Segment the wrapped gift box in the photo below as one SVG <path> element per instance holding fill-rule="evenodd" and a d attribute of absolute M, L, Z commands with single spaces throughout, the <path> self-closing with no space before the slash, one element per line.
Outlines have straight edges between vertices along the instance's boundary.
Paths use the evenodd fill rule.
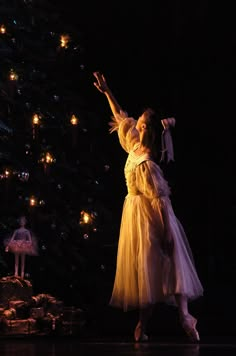
<path fill-rule="evenodd" d="M 30 317 L 29 302 L 27 302 L 20 300 L 12 300 L 10 301 L 9 302 L 9 309 L 11 309 L 11 308 L 15 310 L 15 318 L 18 319 L 27 319 Z"/>
<path fill-rule="evenodd" d="M 39 319 L 44 318 L 45 314 L 45 311 L 43 307 L 33 307 L 35 308 L 31 308 L 30 311 L 30 316 L 35 319 Z"/>
<path fill-rule="evenodd" d="M 45 311 L 45 313 L 49 313 L 54 315 L 58 315 L 62 313 L 63 311 L 64 304 L 63 302 L 58 300 L 54 297 L 49 294 L 39 294 L 37 295 L 32 297 L 32 306 L 35 307 L 43 307 Z"/>
<path fill-rule="evenodd" d="M 13 308 L 9 308 L 11 309 L 5 309 L 3 313 L 3 316 L 4 318 L 9 320 L 17 318 L 16 317 L 16 310 Z"/>
<path fill-rule="evenodd" d="M 13 308 L 17 310 L 18 309 L 25 305 L 25 301 L 21 300 L 10 300 L 9 303 L 9 308 Z"/>
<path fill-rule="evenodd" d="M 0 279 L 0 306 L 2 307 L 9 308 L 9 302 L 13 300 L 17 301 L 21 301 L 28 302 L 31 300 L 33 292 L 31 283 L 30 282 L 20 278 L 20 277 L 11 276 L 7 276 Z"/>
<path fill-rule="evenodd" d="M 58 301 L 56 300 L 52 303 L 48 304 L 47 308 L 47 312 L 48 312 L 54 315 L 58 315 L 63 313 L 64 303 L 62 301 Z"/>
<path fill-rule="evenodd" d="M 27 318 L 29 319 L 21 320 L 4 320 L 4 327 L 2 327 L 3 333 L 9 335 L 29 335 L 36 334 L 40 331 L 39 330 L 36 319 L 31 318 Z"/>
<path fill-rule="evenodd" d="M 43 334 L 57 334 L 59 329 L 61 329 L 61 318 L 58 316 L 54 316 L 50 314 L 46 314 L 45 317 L 38 319 L 38 325 L 40 332 L 41 336 Z"/>

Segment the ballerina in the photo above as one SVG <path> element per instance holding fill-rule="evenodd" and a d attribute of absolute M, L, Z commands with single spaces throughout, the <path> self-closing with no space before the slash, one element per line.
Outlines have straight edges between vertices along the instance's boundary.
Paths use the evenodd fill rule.
<path fill-rule="evenodd" d="M 203 295 L 203 288 L 198 276 L 189 244 L 182 225 L 177 218 L 173 210 L 170 198 L 170 188 L 156 159 L 157 155 L 156 151 L 158 134 L 157 113 L 151 108 L 146 109 L 136 121 L 121 108 L 109 87 L 103 74 L 95 71 L 94 76 L 96 78 L 95 87 L 106 96 L 113 115 L 110 132 L 117 131 L 121 146 L 128 154 L 124 170 L 128 193 L 124 202 L 121 222 L 117 256 L 116 271 L 112 295 L 110 301 L 111 306 L 121 308 L 125 311 L 135 308 L 139 308 L 139 319 L 134 332 L 134 341 L 147 341 L 148 337 L 146 333 L 147 325 L 152 315 L 153 309 L 156 303 L 161 302 L 171 303 L 178 307 L 180 322 L 183 328 L 193 342 L 201 340 L 196 325 L 198 320 L 190 314 L 188 308 L 188 302 Z M 162 160 L 167 158 L 167 162 L 174 159 L 170 127 L 175 125 L 175 118 L 167 118 L 161 121 L 163 126 L 162 141 Z"/>
<path fill-rule="evenodd" d="M 17 278 L 19 275 L 19 268 L 21 272 L 20 276 L 23 280 L 25 275 L 25 261 L 26 255 L 34 256 L 38 255 L 37 247 L 37 243 L 36 239 L 32 234 L 26 227 L 27 221 L 25 216 L 21 216 L 19 219 L 19 223 L 20 227 L 14 231 L 10 239 L 5 241 L 5 251 L 13 253 L 15 256 L 15 272 L 14 274 Z"/>

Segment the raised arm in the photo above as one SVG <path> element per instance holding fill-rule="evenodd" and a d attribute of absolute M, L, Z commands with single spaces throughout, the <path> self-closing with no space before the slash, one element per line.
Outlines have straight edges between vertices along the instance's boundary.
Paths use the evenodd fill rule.
<path fill-rule="evenodd" d="M 113 94 L 107 83 L 105 78 L 103 74 L 99 72 L 94 72 L 93 74 L 97 81 L 95 83 L 94 81 L 94 86 L 102 93 L 105 95 L 107 99 L 112 112 L 114 116 L 115 119 L 118 113 L 119 115 L 122 110 L 121 106 L 119 104 Z"/>
<path fill-rule="evenodd" d="M 115 130 L 118 134 L 119 140 L 122 147 L 128 153 L 133 148 L 135 143 L 139 141 L 139 137 L 138 132 L 136 129 L 136 121 L 132 117 L 128 117 L 127 112 L 123 111 L 121 107 L 117 101 L 109 87 L 103 74 L 98 72 L 94 72 L 93 74 L 97 81 L 93 85 L 102 93 L 106 96 L 113 115 L 112 120 L 109 124 L 111 128 L 109 129 L 110 133 L 115 132 Z"/>

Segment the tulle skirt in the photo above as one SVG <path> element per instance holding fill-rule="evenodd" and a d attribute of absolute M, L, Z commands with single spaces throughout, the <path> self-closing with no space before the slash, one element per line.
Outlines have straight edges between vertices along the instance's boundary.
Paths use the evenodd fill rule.
<path fill-rule="evenodd" d="M 38 254 L 38 249 L 37 242 L 36 238 L 33 238 L 32 236 L 32 241 L 27 240 L 23 239 L 8 241 L 5 242 L 5 244 L 8 248 L 8 252 L 15 253 L 24 254 L 33 256 L 37 256 Z"/>
<path fill-rule="evenodd" d="M 174 241 L 174 248 L 173 255 L 169 257 L 163 253 L 160 242 L 163 237 L 164 231 L 161 209 L 157 199 L 155 210 L 147 198 L 141 195 L 127 195 L 123 207 L 117 256 L 117 261 L 114 285 L 110 302 L 111 306 L 118 307 L 126 310 L 153 305 L 159 302 L 175 303 L 174 294 L 180 294 L 184 295 L 189 299 L 195 299 L 203 294 L 203 288 L 197 274 L 191 250 L 183 228 L 175 215 L 169 198 L 165 198 L 165 203 L 169 217 L 171 231 Z"/>

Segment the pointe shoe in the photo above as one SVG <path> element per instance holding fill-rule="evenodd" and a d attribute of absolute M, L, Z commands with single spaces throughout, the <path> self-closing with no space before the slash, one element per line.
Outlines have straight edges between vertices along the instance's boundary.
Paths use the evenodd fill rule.
<path fill-rule="evenodd" d="M 199 334 L 196 328 L 197 321 L 198 320 L 193 317 L 194 316 L 188 315 L 181 318 L 181 323 L 183 328 L 190 339 L 191 341 L 196 342 L 200 341 L 200 339 Z"/>
<path fill-rule="evenodd" d="M 136 342 L 143 342 L 148 341 L 148 336 L 144 333 L 142 329 L 142 325 L 141 322 L 138 322 L 137 326 L 136 326 L 134 334 L 134 338 Z"/>

